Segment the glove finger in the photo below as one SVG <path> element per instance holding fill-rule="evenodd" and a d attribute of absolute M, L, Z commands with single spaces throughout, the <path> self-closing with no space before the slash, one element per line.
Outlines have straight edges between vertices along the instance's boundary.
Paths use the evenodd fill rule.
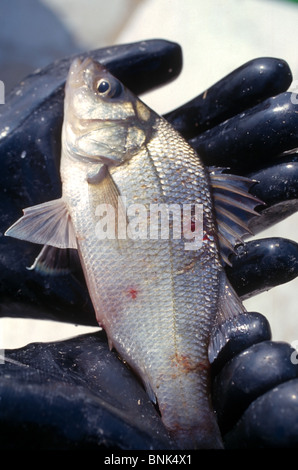
<path fill-rule="evenodd" d="M 217 375 L 224 366 L 226 364 L 235 356 L 254 344 L 271 339 L 271 330 L 270 325 L 265 316 L 257 312 L 244 312 L 236 318 L 229 319 L 217 326 L 214 332 L 213 332 L 208 351 L 209 359 L 212 366 L 212 374 L 213 378 Z"/>
<path fill-rule="evenodd" d="M 270 97 L 282 93 L 288 89 L 292 81 L 292 73 L 287 63 L 283 60 L 275 58 L 265 58 L 251 60 L 229 74 L 197 97 L 175 110 L 165 115 L 165 118 L 179 131 L 188 139 L 192 138 L 228 119 L 252 107 Z"/>
<path fill-rule="evenodd" d="M 1 395 L 0 424 L 1 439 L 0 448 L 45 449 L 96 449 L 100 448 L 131 449 L 169 449 L 171 444 L 160 417 L 137 378 L 119 359 L 116 353 L 110 351 L 104 333 L 99 332 L 55 343 L 37 343 L 15 350 L 5 351 L 5 363 L 0 366 L 0 391 Z"/>
<path fill-rule="evenodd" d="M 249 178 L 256 180 L 258 183 L 252 186 L 250 192 L 265 203 L 265 207 L 260 207 L 260 217 L 254 217 L 249 224 L 251 231 L 255 234 L 283 220 L 294 213 L 298 210 L 298 161 L 297 154 L 293 154 L 278 159 L 271 164 L 255 172 L 248 174 Z"/>
<path fill-rule="evenodd" d="M 226 434 L 225 439 L 226 448 L 297 448 L 298 436 L 298 408 L 297 404 L 298 388 L 298 379 L 294 379 L 283 383 L 275 387 L 255 400 L 247 409 L 239 421 L 230 432 Z"/>
<path fill-rule="evenodd" d="M 298 147 L 298 121 L 297 106 L 292 99 L 292 93 L 286 92 L 266 100 L 242 113 L 235 116 L 192 139 L 189 142 L 197 151 L 206 165 L 225 167 L 229 167 L 232 172 L 243 175 L 258 170 L 284 152 L 288 152 Z"/>
<path fill-rule="evenodd" d="M 219 425 L 223 434 L 232 428 L 250 404 L 260 396 L 280 384 L 287 381 L 298 377 L 298 364 L 294 364 L 291 360 L 292 354 L 296 352 L 289 344 L 282 342 L 265 341 L 253 345 L 229 361 L 215 378 L 213 385 L 213 403 L 217 414 Z M 260 411 L 259 416 L 260 422 L 265 417 L 264 413 Z"/>
<path fill-rule="evenodd" d="M 94 57 L 95 59 L 107 65 L 110 71 L 131 90 L 138 95 L 168 83 L 173 80 L 180 74 L 182 67 L 182 51 L 180 45 L 169 41 L 155 39 L 107 48 L 107 53 L 103 59 Z M 112 55 L 108 51 L 112 49 Z"/>
<path fill-rule="evenodd" d="M 238 295 L 244 300 L 268 290 L 276 286 L 293 280 L 298 274 L 298 244 L 291 240 L 275 237 L 255 240 L 244 243 L 236 248 L 236 253 L 232 255 L 230 259 L 233 266 L 226 268 L 227 275 Z"/>

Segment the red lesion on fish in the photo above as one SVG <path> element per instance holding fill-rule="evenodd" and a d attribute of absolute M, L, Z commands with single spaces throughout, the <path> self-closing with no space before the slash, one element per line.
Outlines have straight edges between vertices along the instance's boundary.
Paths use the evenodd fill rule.
<path fill-rule="evenodd" d="M 211 242 L 213 241 L 215 236 L 216 236 L 216 232 L 213 230 L 209 230 L 208 232 L 204 230 L 203 242 L 204 241 L 211 241 Z"/>
<path fill-rule="evenodd" d="M 203 238 L 203 241 L 210 241 L 210 240 L 209 236 L 206 232 Z"/>
<path fill-rule="evenodd" d="M 134 300 L 135 299 L 137 298 L 138 294 L 138 293 L 137 289 L 131 287 L 131 289 L 130 287 L 127 291 L 127 294 L 130 298 Z"/>

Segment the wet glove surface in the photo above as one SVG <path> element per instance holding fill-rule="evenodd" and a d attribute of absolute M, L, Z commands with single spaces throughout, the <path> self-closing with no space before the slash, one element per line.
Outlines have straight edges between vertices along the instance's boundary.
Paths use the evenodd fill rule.
<path fill-rule="evenodd" d="M 1 399 L 0 420 L 1 448 L 46 449 L 100 449 L 104 448 L 129 449 L 158 449 L 171 448 L 171 444 L 157 412 L 135 375 L 121 362 L 116 353 L 109 350 L 105 333 L 101 331 L 94 334 L 82 335 L 66 341 L 46 344 L 42 343 L 32 344 L 15 351 L 5 351 L 6 365 L 1 366 L 0 393 Z"/>
<path fill-rule="evenodd" d="M 213 363 L 212 367 L 213 375 L 213 402 L 226 448 L 270 448 L 297 447 L 298 430 L 297 426 L 298 408 L 297 400 L 298 384 L 298 370 L 297 351 L 285 342 L 275 342 L 271 340 L 270 325 L 264 316 L 255 312 L 248 312 L 239 318 L 236 325 L 231 321 L 227 321 L 221 329 L 226 338 L 226 343 Z"/>
<path fill-rule="evenodd" d="M 1 447 L 80 448 L 171 448 L 171 443 L 161 425 L 158 412 L 148 399 L 137 378 L 119 359 L 116 352 L 109 352 L 104 332 L 100 332 L 57 343 L 29 345 L 19 350 L 5 352 L 6 363 L 0 366 L 1 434 L 7 436 L 0 442 Z M 295 150 L 298 146 L 298 115 L 288 90 L 292 77 L 288 65 L 280 59 L 260 58 L 245 64 L 195 99 L 165 116 L 200 153 L 205 165 L 230 167 L 233 172 L 259 180 L 250 190 L 267 204 L 260 207 L 260 216 L 253 221 L 251 228 L 256 232 L 283 219 L 297 210 L 297 187 L 298 165 Z M 289 410 L 293 403 L 289 398 L 297 392 L 296 366 L 287 362 L 291 347 L 271 342 L 270 328 L 261 314 L 247 314 L 236 326 L 225 325 L 221 328 L 228 343 L 214 360 L 214 401 L 227 447 L 239 447 L 244 438 L 247 446 L 293 446 L 298 440 L 298 430 L 292 425 L 291 436 L 285 432 L 294 419 Z M 21 214 L 21 209 L 60 196 L 61 188 L 59 176 L 60 136 L 63 113 L 63 87 L 71 58 L 56 63 L 27 78 L 21 86 L 13 91 L 7 105 L 0 107 L 1 186 L 3 190 L 0 203 L 2 234 Z M 79 264 L 74 263 L 72 273 L 63 276 L 51 277 L 27 270 L 40 250 L 39 246 L 1 236 L 1 315 L 34 318 L 46 318 L 88 325 L 96 325 L 92 307 Z M 295 278 L 298 272 L 298 245 L 290 240 L 277 238 L 248 242 L 238 247 L 231 260 L 234 266 L 227 268 L 230 280 L 240 296 L 246 298 Z M 95 51 L 91 55 L 108 66 L 112 72 L 137 94 L 175 78 L 181 70 L 181 50 L 178 44 L 154 40 Z M 275 376 L 259 377 L 259 368 L 263 357 L 273 357 Z M 241 377 L 237 376 L 237 364 L 242 364 L 243 354 L 249 354 L 252 347 L 255 361 Z M 276 433 L 281 421 L 279 399 L 284 407 L 283 433 Z M 277 407 L 265 426 L 263 417 L 268 415 L 270 406 Z M 246 381 L 251 383 L 253 377 L 253 392 L 244 393 Z M 240 382 L 238 391 L 232 388 L 233 376 Z M 261 400 L 268 393 L 265 416 Z M 231 400 L 240 405 L 230 412 Z"/>

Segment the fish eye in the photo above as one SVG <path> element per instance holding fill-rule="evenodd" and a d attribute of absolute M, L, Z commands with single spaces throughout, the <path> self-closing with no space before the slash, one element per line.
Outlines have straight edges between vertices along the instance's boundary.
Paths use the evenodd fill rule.
<path fill-rule="evenodd" d="M 99 80 L 96 84 L 96 89 L 98 93 L 104 97 L 115 98 L 119 96 L 122 91 L 122 86 L 120 82 L 112 77 L 112 78 L 107 79 L 103 78 Z"/>
<path fill-rule="evenodd" d="M 101 79 L 97 84 L 97 91 L 101 94 L 107 94 L 111 87 L 110 83 L 106 80 L 105 79 Z"/>

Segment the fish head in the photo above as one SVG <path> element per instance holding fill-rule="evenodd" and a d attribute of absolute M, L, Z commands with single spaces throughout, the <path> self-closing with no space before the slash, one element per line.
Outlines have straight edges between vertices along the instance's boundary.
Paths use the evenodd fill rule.
<path fill-rule="evenodd" d="M 102 65 L 89 58 L 83 60 L 75 59 L 70 67 L 65 90 L 64 117 L 62 143 L 64 150 L 70 155 L 83 161 L 101 163 L 107 165 L 119 165 L 128 160 L 142 148 L 150 138 L 152 131 L 152 124 L 155 114 Z"/>

